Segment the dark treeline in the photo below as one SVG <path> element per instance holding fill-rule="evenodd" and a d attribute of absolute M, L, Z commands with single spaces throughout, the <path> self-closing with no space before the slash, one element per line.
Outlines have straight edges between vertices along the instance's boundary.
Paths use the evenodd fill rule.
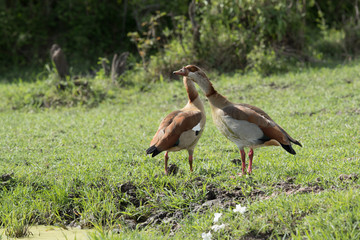
<path fill-rule="evenodd" d="M 265 74 L 286 70 L 289 64 L 319 61 L 329 57 L 341 59 L 352 58 L 360 52 L 360 21 L 358 0 L 331 1 L 327 0 L 198 0 L 189 1 L 171 0 L 62 0 L 6 0 L 0 2 L 0 66 L 7 68 L 14 66 L 41 66 L 50 60 L 49 49 L 53 43 L 59 44 L 64 51 L 71 65 L 77 68 L 88 68 L 95 65 L 100 57 L 111 59 L 114 53 L 130 52 L 130 59 L 151 76 L 163 75 L 175 68 L 191 62 L 210 68 L 215 68 L 222 71 L 232 71 L 236 69 L 256 69 Z"/>
<path fill-rule="evenodd" d="M 143 31 L 143 22 L 158 10 L 167 12 L 169 16 L 186 15 L 188 5 L 182 1 L 130 0 L 17 0 L 0 1 L 0 61 L 7 66 L 18 65 L 41 64 L 49 59 L 49 49 L 53 43 L 58 43 L 74 62 L 83 64 L 96 63 L 98 58 L 119 51 L 137 52 L 135 45 L 130 42 L 130 38 L 127 36 L 128 32 Z M 172 29 L 170 16 L 163 22 Z"/>

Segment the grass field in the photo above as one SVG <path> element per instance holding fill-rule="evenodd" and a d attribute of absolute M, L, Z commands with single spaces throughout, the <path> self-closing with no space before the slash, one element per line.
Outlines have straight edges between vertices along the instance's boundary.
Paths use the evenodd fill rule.
<path fill-rule="evenodd" d="M 206 128 L 194 154 L 194 172 L 190 173 L 187 160 L 187 152 L 170 153 L 169 164 L 175 164 L 179 169 L 178 174 L 167 176 L 163 174 L 163 154 L 153 158 L 146 156 L 145 151 L 162 118 L 168 113 L 185 105 L 186 96 L 182 81 L 154 83 L 145 92 L 134 89 L 113 90 L 113 99 L 101 103 L 96 107 L 61 107 L 49 109 L 30 107 L 12 111 L 8 98 L 10 94 L 29 88 L 36 88 L 36 83 L 0 84 L 0 215 L 0 224 L 9 236 L 25 233 L 28 225 L 51 225 L 96 228 L 98 233 L 89 236 L 94 239 L 202 239 L 202 233 L 212 233 L 211 239 L 264 239 L 268 238 L 315 239 L 360 239 L 360 170 L 360 61 L 332 68 L 304 69 L 298 72 L 264 78 L 254 74 L 244 75 L 210 75 L 216 89 L 234 102 L 252 104 L 263 109 L 292 136 L 303 144 L 303 149 L 294 145 L 297 155 L 293 156 L 277 146 L 255 150 L 253 175 L 244 177 L 229 178 L 242 170 L 236 163 L 240 156 L 236 146 L 219 133 L 212 122 L 208 103 L 201 92 L 207 112 Z M 216 231 L 210 228 L 214 225 L 214 213 L 222 213 L 217 225 L 224 224 L 223 229 Z M 238 204 L 246 207 L 245 213 L 233 212 Z M 5 232 L 0 239 L 6 239 Z"/>

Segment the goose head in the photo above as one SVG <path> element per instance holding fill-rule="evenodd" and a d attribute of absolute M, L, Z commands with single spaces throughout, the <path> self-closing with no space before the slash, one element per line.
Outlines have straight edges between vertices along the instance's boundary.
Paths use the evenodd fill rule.
<path fill-rule="evenodd" d="M 198 67 L 194 65 L 187 65 L 179 70 L 173 72 L 174 74 L 183 76 L 187 77 L 199 85 L 202 90 L 206 93 L 208 93 L 212 88 L 211 84 L 208 78 L 204 72 Z"/>

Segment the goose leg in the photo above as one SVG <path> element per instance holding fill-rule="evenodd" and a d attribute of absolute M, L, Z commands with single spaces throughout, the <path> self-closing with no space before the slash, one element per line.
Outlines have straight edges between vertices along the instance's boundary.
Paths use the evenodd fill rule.
<path fill-rule="evenodd" d="M 189 159 L 190 171 L 193 172 L 193 167 L 192 166 L 193 160 L 193 156 L 191 155 L 189 155 Z"/>
<path fill-rule="evenodd" d="M 246 158 L 245 154 L 246 155 L 244 150 L 242 149 L 240 149 L 242 164 L 242 175 L 246 175 L 245 169 L 246 167 L 245 158 Z"/>
<path fill-rule="evenodd" d="M 189 157 L 188 162 L 189 160 L 190 172 L 193 172 L 193 166 L 192 168 L 193 158 L 193 150 L 188 150 Z"/>
<path fill-rule="evenodd" d="M 168 175 L 168 160 L 169 158 L 168 153 L 166 150 L 164 159 L 165 161 L 165 174 Z"/>
<path fill-rule="evenodd" d="M 248 154 L 249 158 L 249 164 L 247 172 L 250 174 L 251 174 L 252 170 L 252 166 L 253 154 L 254 152 L 252 148 L 250 148 L 250 150 Z"/>

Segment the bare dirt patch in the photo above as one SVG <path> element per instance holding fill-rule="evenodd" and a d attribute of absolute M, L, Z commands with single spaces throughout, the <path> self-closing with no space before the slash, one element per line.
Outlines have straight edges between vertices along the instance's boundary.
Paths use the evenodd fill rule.
<path fill-rule="evenodd" d="M 338 176 L 340 177 L 338 177 L 340 181 L 344 182 L 347 181 L 356 181 L 358 178 L 358 174 L 354 173 L 350 174 L 342 174 Z"/>
<path fill-rule="evenodd" d="M 272 233 L 258 233 L 252 232 L 247 234 L 241 238 L 239 239 L 248 240 L 263 240 L 270 239 L 272 235 Z"/>
<path fill-rule="evenodd" d="M 176 175 L 178 173 L 179 169 L 179 167 L 175 164 L 170 164 L 168 168 L 167 168 L 169 175 Z"/>
<path fill-rule="evenodd" d="M 325 112 L 328 110 L 325 108 L 323 108 L 318 110 L 307 112 L 295 112 L 291 114 L 294 116 L 296 115 L 301 116 L 310 116 L 310 117 L 314 115 L 319 114 L 323 112 Z"/>
<path fill-rule="evenodd" d="M 4 182 L 9 180 L 12 179 L 12 178 L 14 174 L 15 173 L 8 173 L 4 174 L 0 176 L 0 180 Z"/>
<path fill-rule="evenodd" d="M 180 221 L 190 212 L 204 214 L 210 209 L 226 209 L 233 208 L 239 203 L 243 203 L 249 200 L 253 202 L 273 198 L 281 194 L 291 195 L 293 194 L 316 193 L 320 192 L 324 190 L 317 182 L 306 186 L 295 183 L 295 178 L 291 177 L 285 180 L 269 186 L 269 191 L 262 190 L 265 186 L 253 186 L 253 191 L 244 193 L 240 185 L 232 189 L 224 189 L 213 183 L 209 183 L 207 179 L 200 177 L 196 177 L 190 180 L 185 183 L 185 188 L 194 189 L 192 188 L 203 189 L 204 193 L 204 197 L 198 201 L 189 201 L 187 206 L 182 206 L 182 210 L 170 208 L 154 207 L 157 200 L 152 195 L 156 191 L 147 185 L 139 185 L 132 182 L 119 183 L 111 186 L 105 177 L 87 186 L 93 188 L 104 188 L 111 189 L 111 193 L 118 200 L 117 204 L 120 212 L 125 211 L 130 204 L 137 208 L 144 207 L 148 209 L 145 211 L 141 211 L 137 214 L 119 214 L 118 217 L 128 229 L 144 228 L 149 226 L 156 227 L 165 224 L 171 228 L 170 236 L 181 228 Z M 85 222 L 74 214 L 75 209 L 80 209 L 72 203 L 60 214 L 68 224 L 63 224 L 70 227 L 84 227 L 91 228 L 90 222 Z M 70 199 L 75 198 L 83 198 L 82 194 L 77 189 L 77 185 L 82 185 L 81 182 L 74 184 L 74 189 L 69 196 Z M 340 175 L 338 179 L 344 179 L 341 181 L 354 181 L 358 178 L 356 174 L 351 175 Z M 164 189 L 178 195 L 177 188 L 170 183 L 164 183 Z M 266 235 L 249 234 L 246 239 L 266 239 L 271 235 Z M 157 193 L 157 198 L 161 200 L 166 194 Z M 144 193 L 143 188 L 146 188 L 149 194 Z"/>
<path fill-rule="evenodd" d="M 241 159 L 234 159 L 230 161 L 236 165 L 241 165 L 242 162 Z"/>
<path fill-rule="evenodd" d="M 260 196 L 261 199 L 269 199 L 277 196 L 277 195 L 285 193 L 287 195 L 297 194 L 308 193 L 318 193 L 325 190 L 324 189 L 323 187 L 316 183 L 311 184 L 311 186 L 303 186 L 299 184 L 294 184 L 295 178 L 291 177 L 290 177 L 283 181 L 282 181 L 273 185 L 275 189 L 275 191 L 269 196 Z"/>
<path fill-rule="evenodd" d="M 278 84 L 274 82 L 271 82 L 271 83 L 266 86 L 268 86 L 273 89 L 277 89 L 279 90 L 288 88 L 291 86 L 288 84 Z"/>

